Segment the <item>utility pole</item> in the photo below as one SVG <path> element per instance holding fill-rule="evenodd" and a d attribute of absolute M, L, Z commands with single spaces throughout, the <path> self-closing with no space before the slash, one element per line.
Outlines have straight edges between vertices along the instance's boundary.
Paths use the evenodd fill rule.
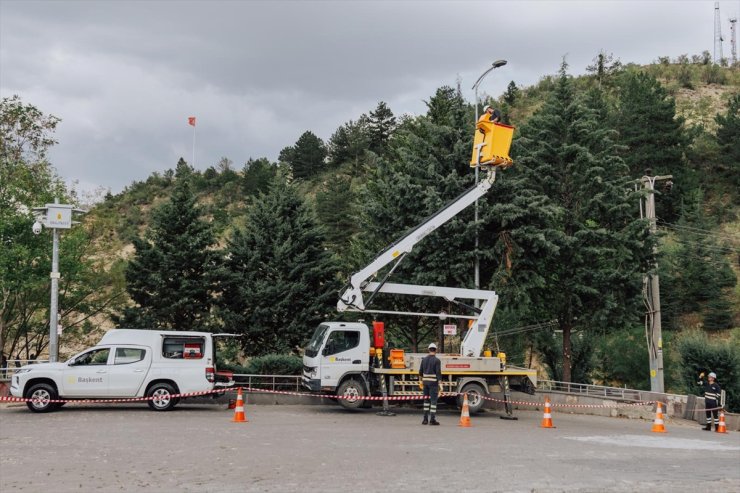
<path fill-rule="evenodd" d="M 662 332 L 659 281 L 657 259 L 657 247 L 653 249 L 654 259 L 651 271 L 644 277 L 643 286 L 643 295 L 647 310 L 645 323 L 650 365 L 650 372 L 651 392 L 664 393 L 664 378 Z M 646 170 L 646 175 L 642 177 L 640 181 L 644 189 L 648 190 L 648 194 L 643 205 L 643 198 L 640 202 L 640 208 L 641 218 L 647 218 L 650 222 L 650 230 L 653 235 L 657 230 L 657 223 L 655 211 L 655 181 L 665 181 L 667 190 L 672 187 L 672 175 L 652 176 L 650 170 Z"/>

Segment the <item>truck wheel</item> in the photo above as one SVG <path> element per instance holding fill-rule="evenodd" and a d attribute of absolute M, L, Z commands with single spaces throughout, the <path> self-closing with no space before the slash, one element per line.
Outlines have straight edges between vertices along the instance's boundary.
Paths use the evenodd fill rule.
<path fill-rule="evenodd" d="M 157 411 L 167 411 L 173 409 L 180 399 L 172 397 L 176 392 L 172 385 L 165 383 L 159 383 L 152 386 L 147 393 L 147 397 L 149 397 L 148 404 L 151 409 Z"/>
<path fill-rule="evenodd" d="M 487 395 L 484 388 L 479 383 L 468 383 L 463 388 L 461 393 L 458 397 L 458 406 L 462 408 L 464 396 L 462 394 L 468 393 L 468 405 L 470 414 L 476 414 L 482 410 L 484 403 L 483 397 Z"/>
<path fill-rule="evenodd" d="M 357 409 L 362 407 L 365 400 L 364 398 L 366 394 L 364 387 L 361 382 L 353 379 L 348 379 L 341 384 L 336 392 L 337 396 L 344 397 L 337 400 L 345 409 Z"/>
<path fill-rule="evenodd" d="M 32 412 L 42 413 L 54 411 L 59 407 L 59 404 L 50 402 L 51 400 L 55 400 L 58 398 L 56 390 L 50 384 L 40 383 L 31 387 L 27 393 L 26 397 L 33 400 L 27 402 L 27 406 Z"/>

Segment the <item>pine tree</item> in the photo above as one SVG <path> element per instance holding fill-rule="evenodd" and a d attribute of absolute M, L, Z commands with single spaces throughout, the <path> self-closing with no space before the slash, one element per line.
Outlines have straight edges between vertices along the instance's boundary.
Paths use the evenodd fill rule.
<path fill-rule="evenodd" d="M 221 316 L 227 331 L 244 334 L 241 340 L 245 354 L 256 356 L 271 353 L 296 352 L 306 342 L 315 326 L 333 311 L 337 288 L 335 262 L 323 246 L 324 236 L 310 209 L 299 197 L 293 187 L 280 181 L 273 185 L 268 194 L 260 196 L 248 210 L 245 229 L 236 229 L 228 244 L 222 278 L 222 297 L 219 303 Z"/>
<path fill-rule="evenodd" d="M 351 178 L 344 175 L 338 175 L 323 184 L 322 188 L 316 195 L 316 209 L 317 215 L 326 232 L 326 244 L 332 251 L 339 252 L 340 255 L 348 249 L 352 237 L 358 230 L 356 218 L 356 207 Z"/>
<path fill-rule="evenodd" d="M 514 106 L 520 95 L 520 91 L 514 81 L 510 81 L 504 94 L 503 99 L 506 104 L 510 106 Z"/>
<path fill-rule="evenodd" d="M 598 118 L 599 113 L 586 104 L 587 99 L 577 95 L 563 62 L 554 92 L 544 106 L 522 129 L 517 148 L 519 152 L 516 168 L 522 179 L 518 182 L 518 193 L 526 193 L 548 214 L 546 223 L 539 227 L 543 249 L 518 253 L 513 260 L 511 279 L 525 284 L 530 312 L 546 320 L 557 319 L 562 335 L 561 370 L 553 368 L 566 382 L 579 373 L 572 368 L 577 363 L 572 338 L 576 331 L 624 327 L 637 321 L 640 310 L 641 273 L 646 269 L 650 251 L 650 243 L 644 223 L 634 216 L 636 197 L 630 193 L 628 168 L 616 154 L 612 131 Z M 515 235 L 511 241 L 516 246 L 518 239 Z"/>
<path fill-rule="evenodd" d="M 368 120 L 368 128 L 370 143 L 370 150 L 380 156 L 384 156 L 388 148 L 390 138 L 396 127 L 396 120 L 391 110 L 384 101 L 380 101 L 375 110 L 370 112 Z"/>
<path fill-rule="evenodd" d="M 322 140 L 310 131 L 306 131 L 301 135 L 296 143 L 287 154 L 287 162 L 291 165 L 294 179 L 308 179 L 323 171 L 325 164 L 325 160 L 327 153 L 325 146 Z"/>
<path fill-rule="evenodd" d="M 696 192 L 695 197 L 685 206 L 679 221 L 674 224 L 664 224 L 665 228 L 674 234 L 672 241 L 677 246 L 666 257 L 664 263 L 667 267 L 667 288 L 664 294 L 668 319 L 675 325 L 679 315 L 694 312 L 703 312 L 706 329 L 721 329 L 729 327 L 732 316 L 732 308 L 727 299 L 727 291 L 736 285 L 737 279 L 728 261 L 724 255 L 730 251 L 723 246 L 716 235 L 711 230 L 714 225 L 708 220 L 703 210 L 705 206 L 702 192 Z"/>
<path fill-rule="evenodd" d="M 211 323 L 210 314 L 213 301 L 214 281 L 213 274 L 218 262 L 218 254 L 212 248 L 215 242 L 212 226 L 201 218 L 202 212 L 196 201 L 188 177 L 188 166 L 178 164 L 176 182 L 169 200 L 153 211 L 151 225 L 143 238 L 134 238 L 135 253 L 126 270 L 127 291 L 136 306 L 127 308 L 118 320 L 120 326 L 139 328 L 163 328 L 179 330 L 196 330 L 208 327 Z"/>
<path fill-rule="evenodd" d="M 242 185 L 241 188 L 244 194 L 248 196 L 256 196 L 261 193 L 266 193 L 275 177 L 277 172 L 277 167 L 266 158 L 261 158 L 254 160 L 250 158 L 245 165 L 243 169 Z"/>
<path fill-rule="evenodd" d="M 368 122 L 367 117 L 362 117 L 356 122 L 350 121 L 339 127 L 332 136 L 329 141 L 327 146 L 328 150 L 329 163 L 333 166 L 339 166 L 345 163 L 351 163 L 355 166 L 360 166 L 360 159 L 369 148 L 369 143 Z"/>
<path fill-rule="evenodd" d="M 654 175 L 674 175 L 674 186 L 671 194 L 660 194 L 656 196 L 656 209 L 661 217 L 670 221 L 675 220 L 679 215 L 681 198 L 690 187 L 691 179 L 690 173 L 684 158 L 684 153 L 689 141 L 683 129 L 684 119 L 676 116 L 675 101 L 655 78 L 643 72 L 626 72 L 621 79 L 618 107 L 614 124 L 620 135 L 619 144 L 625 146 L 621 154 L 630 171 L 631 175 L 636 179 L 650 172 Z"/>
<path fill-rule="evenodd" d="M 736 94 L 730 98 L 727 112 L 723 115 L 717 115 L 715 119 L 718 125 L 716 138 L 719 145 L 721 154 L 720 161 L 723 166 L 722 173 L 734 187 L 734 191 L 740 189 L 740 94 Z M 737 200 L 740 195 L 736 193 L 732 195 Z"/>

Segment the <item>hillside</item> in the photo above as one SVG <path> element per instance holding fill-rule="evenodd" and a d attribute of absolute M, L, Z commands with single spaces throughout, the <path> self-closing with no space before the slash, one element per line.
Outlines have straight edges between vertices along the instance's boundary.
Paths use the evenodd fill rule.
<path fill-rule="evenodd" d="M 678 390 L 687 376 L 680 374 L 678 344 L 696 330 L 719 342 L 739 337 L 740 303 L 738 252 L 740 248 L 740 206 L 736 133 L 740 70 L 704 64 L 700 58 L 640 66 L 610 63 L 591 67 L 587 76 L 569 77 L 567 67 L 527 88 L 511 82 L 504 94 L 486 100 L 501 110 L 504 121 L 517 127 L 511 154 L 516 163 L 497 183 L 496 193 L 483 199 L 478 230 L 468 210 L 426 240 L 427 246 L 414 251 L 394 276 L 419 284 L 472 286 L 473 236 L 480 232 L 481 285 L 498 291 L 502 298 L 493 327 L 508 336 L 491 336 L 491 347 L 505 347 L 513 364 L 538 364 L 551 377 L 645 388 L 643 312 L 640 290 L 641 275 L 652 268 L 652 241 L 657 240 L 667 360 L 669 386 Z M 86 239 L 80 234 L 80 258 L 89 264 L 100 303 L 93 317 L 69 322 L 72 333 L 84 334 L 104 325 L 168 326 L 187 311 L 189 324 L 221 330 L 245 331 L 244 354 L 297 351 L 314 324 L 333 314 L 336 291 L 346 277 L 381 248 L 473 183 L 469 161 L 475 108 L 453 88 L 441 87 L 427 100 L 427 114 L 397 118 L 384 102 L 349 122 L 336 122 L 337 130 L 325 143 L 308 129 L 295 143 L 286 142 L 277 162 L 258 157 L 237 165 L 226 157 L 201 171 L 182 161 L 95 204 L 84 220 Z M 672 186 L 657 189 L 658 236 L 643 237 L 638 196 L 624 196 L 648 167 L 655 174 L 672 174 Z M 412 349 L 437 336 L 437 321 L 406 322 L 388 319 L 390 343 Z M 64 319 L 93 309 L 82 293 L 81 301 Z M 178 280 L 199 273 L 179 299 Z M 159 298 L 171 300 L 153 310 L 140 300 Z M 11 330 L 14 354 L 25 332 Z M 196 243 L 188 231 L 194 226 L 202 235 Z M 43 350 L 43 334 L 39 332 L 36 347 Z M 449 310 L 436 304 L 423 310 Z"/>

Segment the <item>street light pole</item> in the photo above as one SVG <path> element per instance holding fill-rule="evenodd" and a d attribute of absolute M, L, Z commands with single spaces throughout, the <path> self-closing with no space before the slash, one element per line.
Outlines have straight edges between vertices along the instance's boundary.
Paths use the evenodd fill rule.
<path fill-rule="evenodd" d="M 60 277 L 58 261 L 59 253 L 59 233 L 57 228 L 53 228 L 53 243 L 52 270 L 50 275 L 51 281 L 50 321 L 49 362 L 55 362 L 58 360 L 58 282 Z"/>
<path fill-rule="evenodd" d="M 479 215 L 478 208 L 478 201 L 476 198 L 474 210 L 474 221 L 476 226 L 475 237 L 475 258 L 474 279 L 475 289 L 480 289 L 480 266 L 478 252 L 479 245 L 478 220 Z M 492 64 L 477 80 L 473 86 L 475 93 L 475 119 L 474 126 L 477 125 L 478 119 L 478 108 L 479 104 L 478 95 L 478 88 L 482 80 L 493 70 L 506 64 L 507 60 L 495 60 Z M 475 185 L 477 186 L 479 179 L 479 167 L 475 166 Z M 475 299 L 475 306 L 478 307 L 479 301 Z"/>
<path fill-rule="evenodd" d="M 60 204 L 56 197 L 54 203 L 46 206 L 32 209 L 37 217 L 32 229 L 35 234 L 40 234 L 43 226 L 52 229 L 53 236 L 52 269 L 50 274 L 51 286 L 49 337 L 49 362 L 57 362 L 58 358 L 59 335 L 58 330 L 59 323 L 58 316 L 58 289 L 60 276 L 59 269 L 59 229 L 69 229 L 78 222 L 72 219 L 74 213 L 83 214 L 87 212 L 80 209 L 75 209 L 72 205 Z"/>

